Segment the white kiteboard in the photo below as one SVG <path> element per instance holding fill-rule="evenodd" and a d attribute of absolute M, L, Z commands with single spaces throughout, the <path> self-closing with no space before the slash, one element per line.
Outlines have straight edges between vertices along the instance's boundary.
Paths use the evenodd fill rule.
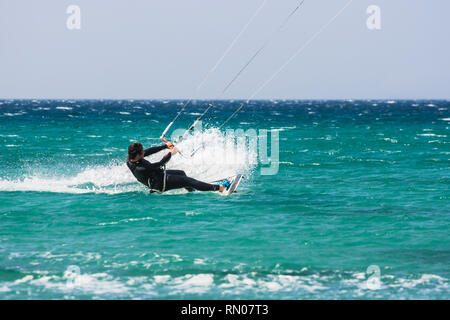
<path fill-rule="evenodd" d="M 243 174 L 237 174 L 237 175 L 229 177 L 219 180 L 213 182 L 210 184 L 221 185 L 222 185 L 227 182 L 226 181 L 227 179 L 230 183 L 230 187 L 229 185 L 228 189 L 221 193 L 220 194 L 224 196 L 227 196 L 232 194 L 237 188 L 243 176 L 241 175 Z"/>

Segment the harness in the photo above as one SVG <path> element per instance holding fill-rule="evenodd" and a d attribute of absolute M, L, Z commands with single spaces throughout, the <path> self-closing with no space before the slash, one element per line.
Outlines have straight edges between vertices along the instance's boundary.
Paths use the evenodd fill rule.
<path fill-rule="evenodd" d="M 163 183 L 162 190 L 154 189 L 152 187 L 151 180 L 152 179 L 148 178 L 148 184 L 150 191 L 150 193 L 156 193 L 161 194 L 165 191 L 166 187 L 166 167 L 164 164 L 163 169 Z"/>

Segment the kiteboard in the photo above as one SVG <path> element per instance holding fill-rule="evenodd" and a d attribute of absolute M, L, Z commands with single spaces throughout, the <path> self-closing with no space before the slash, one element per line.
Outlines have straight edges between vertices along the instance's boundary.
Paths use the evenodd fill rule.
<path fill-rule="evenodd" d="M 225 191 L 221 192 L 220 194 L 224 196 L 228 196 L 232 194 L 237 188 L 242 178 L 242 174 L 238 174 L 236 175 L 219 180 L 212 182 L 211 184 L 229 186 L 227 186 Z"/>

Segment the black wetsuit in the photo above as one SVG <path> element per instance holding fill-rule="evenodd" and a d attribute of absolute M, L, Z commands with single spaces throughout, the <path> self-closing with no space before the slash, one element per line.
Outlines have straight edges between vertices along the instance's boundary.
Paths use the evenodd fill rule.
<path fill-rule="evenodd" d="M 219 186 L 202 182 L 186 176 L 185 172 L 181 170 L 164 170 L 164 166 L 171 158 L 171 153 L 169 153 L 163 157 L 161 161 L 152 163 L 144 159 L 135 162 L 131 162 L 127 157 L 127 165 L 137 180 L 148 187 L 152 190 L 157 190 L 161 192 L 173 189 L 181 188 L 185 188 L 190 191 L 196 190 L 205 191 L 219 191 Z M 149 148 L 144 151 L 144 157 L 151 155 L 167 148 L 167 145 Z M 165 177 L 165 186 L 164 183 L 164 175 Z"/>

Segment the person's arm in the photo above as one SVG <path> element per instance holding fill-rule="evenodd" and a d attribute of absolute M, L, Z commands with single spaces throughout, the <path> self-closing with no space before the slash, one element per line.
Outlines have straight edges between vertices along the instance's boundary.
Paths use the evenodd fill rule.
<path fill-rule="evenodd" d="M 172 153 L 167 153 L 159 162 L 149 163 L 147 161 L 147 164 L 145 166 L 150 169 L 155 169 L 160 167 L 166 164 L 171 158 Z"/>
<path fill-rule="evenodd" d="M 165 143 L 167 144 L 161 146 L 149 148 L 144 151 L 144 157 L 145 157 L 152 154 L 156 153 L 167 148 L 172 149 L 170 148 L 174 147 L 173 143 L 169 142 Z"/>
<path fill-rule="evenodd" d="M 167 146 L 166 144 L 161 146 L 156 147 L 152 147 L 145 150 L 144 153 L 144 157 L 145 157 L 158 152 L 167 148 Z"/>

